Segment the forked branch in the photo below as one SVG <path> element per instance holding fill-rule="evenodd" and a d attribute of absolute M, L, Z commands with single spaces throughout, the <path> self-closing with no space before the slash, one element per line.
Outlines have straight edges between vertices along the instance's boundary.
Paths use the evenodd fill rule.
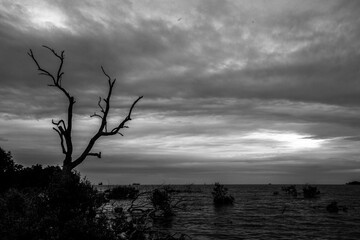
<path fill-rule="evenodd" d="M 55 74 L 43 68 L 36 58 L 31 49 L 29 50 L 28 54 L 37 66 L 40 75 L 46 76 L 50 78 L 52 83 L 47 86 L 55 87 L 61 91 L 68 99 L 67 121 L 62 120 L 56 121 L 52 120 L 53 128 L 58 134 L 60 138 L 60 143 L 62 151 L 65 156 L 63 163 L 63 169 L 66 171 L 70 171 L 82 162 L 84 161 L 87 156 L 93 156 L 101 158 L 101 152 L 95 153 L 91 151 L 95 143 L 100 137 L 118 134 L 123 135 L 119 132 L 122 128 L 126 128 L 125 123 L 131 120 L 131 114 L 135 106 L 142 96 L 138 97 L 133 103 L 130 108 L 127 116 L 115 127 L 110 131 L 107 130 L 107 118 L 109 114 L 110 106 L 110 101 L 113 89 L 116 79 L 111 79 L 102 66 L 101 67 L 102 72 L 107 77 L 109 87 L 106 98 L 103 99 L 99 97 L 98 105 L 100 109 L 100 113 L 94 113 L 89 117 L 97 117 L 101 119 L 101 122 L 98 130 L 90 140 L 86 147 L 80 156 L 74 160 L 73 159 L 72 127 L 73 106 L 75 103 L 74 97 L 62 86 L 63 68 L 65 56 L 64 55 L 64 50 L 59 53 L 47 46 L 42 46 L 49 50 L 59 61 L 59 65 Z M 103 100 L 104 104 L 101 104 Z"/>
<path fill-rule="evenodd" d="M 99 128 L 97 132 L 90 140 L 87 146 L 81 155 L 77 159 L 73 161 L 72 165 L 76 166 L 83 162 L 87 156 L 96 156 L 101 158 L 101 154 L 91 154 L 90 152 L 93 147 L 95 143 L 100 137 L 105 136 L 109 136 L 117 134 L 124 135 L 118 131 L 123 128 L 126 128 L 125 123 L 131 120 L 131 116 L 133 109 L 137 103 L 143 96 L 138 97 L 131 106 L 128 114 L 123 121 L 122 121 L 115 127 L 109 132 L 107 129 L 107 118 L 109 114 L 112 91 L 113 91 L 114 84 L 116 81 L 116 79 L 111 79 L 102 66 L 101 67 L 102 71 L 107 78 L 109 87 L 107 96 L 103 99 L 99 98 L 98 104 L 101 110 L 101 114 L 94 113 L 91 117 L 100 117 L 101 121 Z M 105 104 L 104 108 L 100 103 L 102 99 Z"/>

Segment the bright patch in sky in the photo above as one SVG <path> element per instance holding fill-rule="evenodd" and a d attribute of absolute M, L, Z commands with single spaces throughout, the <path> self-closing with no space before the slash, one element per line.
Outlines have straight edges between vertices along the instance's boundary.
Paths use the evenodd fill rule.
<path fill-rule="evenodd" d="M 245 137 L 245 138 L 249 139 L 262 140 L 269 140 L 273 141 L 278 142 L 278 146 L 279 145 L 286 148 L 296 150 L 308 149 L 319 148 L 325 140 L 314 139 L 310 137 L 312 136 L 307 135 L 303 135 L 295 133 L 285 132 L 263 131 L 258 131 L 260 132 L 256 132 L 252 133 Z"/>
<path fill-rule="evenodd" d="M 60 11 L 55 9 L 47 8 L 46 6 L 42 6 L 38 7 L 39 6 L 34 6 L 29 9 L 30 15 L 31 13 L 30 19 L 33 24 L 38 27 L 43 28 L 49 28 L 53 27 L 62 28 L 67 28 L 66 23 L 65 25 L 66 20 L 66 16 Z"/>

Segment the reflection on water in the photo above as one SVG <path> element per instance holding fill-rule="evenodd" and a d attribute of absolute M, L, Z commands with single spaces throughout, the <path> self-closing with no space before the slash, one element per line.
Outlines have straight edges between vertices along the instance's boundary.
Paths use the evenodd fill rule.
<path fill-rule="evenodd" d="M 189 235 L 194 239 L 209 239 L 213 240 L 220 239 L 335 239 L 360 239 L 360 186 L 332 185 L 317 185 L 321 193 L 320 198 L 314 199 L 303 199 L 301 195 L 296 198 L 287 195 L 280 191 L 281 185 L 228 185 L 229 191 L 235 198 L 235 206 L 214 207 L 211 192 L 213 186 L 209 185 L 205 186 L 195 185 L 191 187 L 197 191 L 189 191 L 189 186 L 176 186 L 179 190 L 183 189 L 187 190 L 176 194 L 181 197 L 186 199 L 187 206 L 185 210 L 180 210 L 173 218 L 166 221 L 156 222 L 156 226 L 161 229 L 185 233 Z M 326 212 L 326 206 L 334 200 L 340 204 L 349 207 L 347 212 L 332 213 Z M 149 189 L 151 186 L 139 186 L 141 190 Z M 302 186 L 297 186 L 298 190 L 302 190 Z M 275 191 L 280 193 L 274 196 Z"/>

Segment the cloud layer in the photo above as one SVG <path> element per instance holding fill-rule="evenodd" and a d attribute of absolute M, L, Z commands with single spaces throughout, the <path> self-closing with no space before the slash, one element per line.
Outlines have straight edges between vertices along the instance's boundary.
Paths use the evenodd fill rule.
<path fill-rule="evenodd" d="M 112 101 L 111 122 L 115 122 L 125 115 L 128 107 L 137 96 L 144 95 L 143 99 L 135 110 L 134 119 L 122 137 L 103 139 L 95 147 L 104 153 L 103 159 L 88 159 L 79 169 L 95 181 L 167 183 L 204 182 L 222 181 L 230 183 L 304 182 L 344 182 L 355 177 L 359 170 L 360 70 L 359 16 L 360 4 L 356 1 L 307 1 L 297 2 L 279 1 L 130 1 L 4 1 L 0 5 L 0 49 L 2 53 L 0 68 L 0 144 L 12 151 L 19 162 L 26 164 L 59 164 L 62 158 L 56 133 L 51 131 L 51 119 L 63 118 L 66 110 L 66 99 L 54 88 L 47 87 L 50 79 L 37 75 L 36 66 L 25 53 L 31 48 L 42 66 L 56 72 L 57 59 L 40 45 L 47 45 L 59 50 L 65 50 L 64 85 L 76 98 L 74 139 L 79 153 L 97 126 L 97 121 L 87 117 L 97 110 L 97 96 L 105 96 L 107 89 L 106 79 L 99 66 L 103 66 L 110 75 L 117 78 Z"/>

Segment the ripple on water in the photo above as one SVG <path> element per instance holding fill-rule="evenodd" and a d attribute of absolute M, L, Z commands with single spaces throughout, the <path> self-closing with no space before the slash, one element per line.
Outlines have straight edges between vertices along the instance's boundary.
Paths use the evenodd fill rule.
<path fill-rule="evenodd" d="M 185 197 L 187 204 L 187 208 L 179 213 L 173 218 L 172 223 L 161 227 L 168 230 L 189 234 L 194 239 L 204 240 L 235 239 L 360 239 L 360 186 L 333 185 L 318 185 L 322 195 L 317 199 L 312 200 L 290 197 L 281 192 L 281 185 L 228 185 L 229 192 L 235 197 L 235 205 L 218 208 L 214 207 L 211 196 L 212 186 L 193 185 L 198 190 L 193 192 L 180 193 L 180 197 Z M 326 212 L 326 205 L 335 200 L 340 204 L 348 207 L 348 212 L 342 212 L 335 214 Z M 273 195 L 273 191 L 278 191 L 280 195 Z M 302 186 L 298 186 L 299 191 Z"/>

